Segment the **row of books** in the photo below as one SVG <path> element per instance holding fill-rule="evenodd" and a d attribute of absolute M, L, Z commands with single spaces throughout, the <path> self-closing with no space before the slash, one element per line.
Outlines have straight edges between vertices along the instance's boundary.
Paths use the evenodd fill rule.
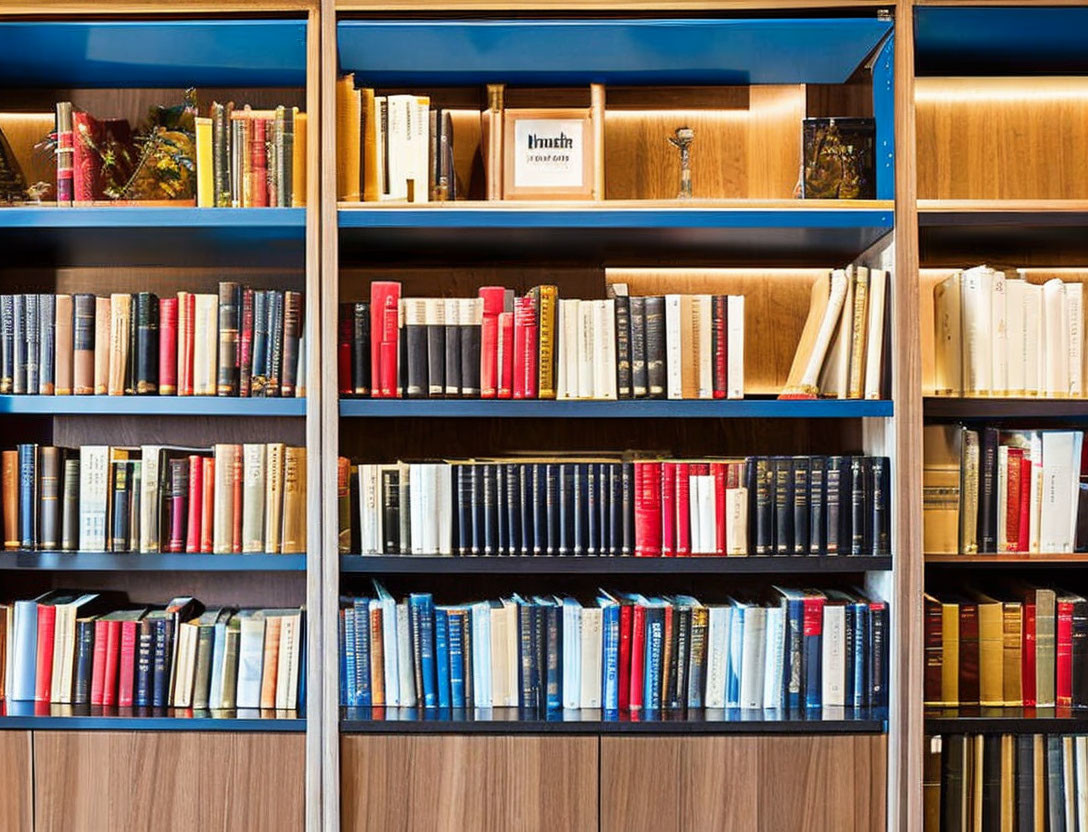
<path fill-rule="evenodd" d="M 935 396 L 963 396 L 1077 398 L 1085 395 L 1084 346 L 1084 286 L 1079 281 L 1064 282 L 1055 277 L 1040 285 L 1029 282 L 1023 269 L 1015 280 L 1007 278 L 1005 273 L 986 266 L 979 266 L 956 273 L 934 287 L 935 361 Z"/>
<path fill-rule="evenodd" d="M 6 700 L 46 702 L 65 705 L 214 709 L 259 708 L 298 710 L 304 699 L 304 611 L 300 609 L 258 609 L 208 608 L 192 597 L 176 597 L 165 605 L 134 605 L 115 593 L 54 590 L 32 599 L 0 604 L 0 693 Z"/>
<path fill-rule="evenodd" d="M 924 694 L 927 705 L 1038 706 L 1088 706 L 1088 600 L 1064 590 L 1019 583 L 1012 583 L 982 591 L 973 587 L 929 592 L 925 597 L 925 657 Z"/>
<path fill-rule="evenodd" d="M 148 395 L 290 397 L 305 396 L 304 297 L 298 291 L 256 290 L 231 281 L 220 282 L 217 294 L 181 291 L 174 297 L 159 297 L 152 292 L 116 293 L 104 297 L 91 294 L 0 294 L 0 393 L 39 395 Z"/>
<path fill-rule="evenodd" d="M 781 398 L 800 398 L 879 399 L 883 394 L 887 274 L 884 270 L 851 265 L 822 275 L 813 283 L 808 314 Z"/>
<path fill-rule="evenodd" d="M 197 207 L 297 207 L 306 205 L 306 114 L 299 112 L 299 108 L 280 105 L 271 110 L 254 110 L 248 105 L 236 110 L 233 103 L 212 102 L 208 116 L 195 118 L 196 172 L 197 182 L 196 193 Z"/>
<path fill-rule="evenodd" d="M 0 475 L 5 549 L 111 552 L 305 553 L 306 549 L 306 449 L 277 443 L 217 444 L 211 448 L 150 445 L 129 448 L 89 444 L 76 449 L 26 443 L 0 453 Z"/>
<path fill-rule="evenodd" d="M 924 769 L 924 832 L 969 832 L 973 830 L 1018 830 L 1022 832 L 1077 832 L 1088 828 L 1088 736 L 1065 734 L 956 734 L 926 738 Z"/>
<path fill-rule="evenodd" d="M 366 554 L 556 556 L 743 556 L 890 555 L 889 460 L 883 457 L 851 456 L 748 457 L 740 459 L 660 460 L 613 454 L 593 457 L 516 458 L 428 463 L 353 464 L 341 456 L 338 469 L 339 551 Z"/>
<path fill-rule="evenodd" d="M 987 426 L 934 425 L 925 427 L 924 496 L 926 551 L 933 553 L 999 553 L 1003 552 L 1070 553 L 1088 548 L 1088 533 L 1080 527 L 1088 517 L 1088 510 L 1080 512 L 1081 501 L 1088 500 L 1088 487 L 1082 484 L 1083 430 L 1010 430 Z"/>
<path fill-rule="evenodd" d="M 373 597 L 343 597 L 339 614 L 341 704 L 354 707 L 387 706 L 437 708 L 511 707 L 540 712 L 577 708 L 649 712 L 728 707 L 750 709 L 886 706 L 888 674 L 888 604 L 857 592 L 802 590 L 775 587 L 766 598 L 730 598 L 708 605 L 689 595 L 646 598 L 640 594 L 603 591 L 587 604 L 568 596 L 508 597 L 454 605 L 436 605 L 430 593 L 414 593 L 399 603 L 376 581 Z"/>
<path fill-rule="evenodd" d="M 342 396 L 531 399 L 614 399 L 649 398 L 687 399 L 742 398 L 744 394 L 744 296 L 670 294 L 646 297 L 628 296 L 626 284 L 612 284 L 613 297 L 603 300 L 560 299 L 555 285 L 538 286 L 518 298 L 513 290 L 495 286 L 481 287 L 476 298 L 403 298 L 398 282 L 374 281 L 369 301 L 341 304 L 338 343 L 339 390 Z"/>

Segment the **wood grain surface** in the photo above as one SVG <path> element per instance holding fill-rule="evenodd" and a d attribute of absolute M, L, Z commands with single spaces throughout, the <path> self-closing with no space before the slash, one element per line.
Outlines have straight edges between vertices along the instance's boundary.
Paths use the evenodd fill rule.
<path fill-rule="evenodd" d="M 33 822 L 32 763 L 33 759 L 31 733 L 26 731 L 0 732 L 0 828 L 8 832 L 32 832 Z"/>

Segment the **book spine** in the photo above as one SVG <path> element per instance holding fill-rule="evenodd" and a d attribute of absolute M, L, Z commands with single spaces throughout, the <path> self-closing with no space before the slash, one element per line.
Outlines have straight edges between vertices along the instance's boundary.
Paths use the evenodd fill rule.
<path fill-rule="evenodd" d="M 80 461 L 78 457 L 65 458 L 63 464 L 63 497 L 60 548 L 64 551 L 74 551 L 79 547 L 80 497 Z"/>
<path fill-rule="evenodd" d="M 283 291 L 271 290 L 268 307 L 269 323 L 269 333 L 267 358 L 268 372 L 268 378 L 265 390 L 265 395 L 275 397 L 282 396 L 281 390 L 283 363 L 284 307 L 285 296 Z"/>
<path fill-rule="evenodd" d="M 258 290 L 254 292 L 253 311 L 253 348 L 250 395 L 254 397 L 263 396 L 267 382 L 268 373 L 267 356 L 269 335 L 268 324 L 268 308 L 270 291 Z"/>
<path fill-rule="evenodd" d="M 110 625 L 109 621 L 99 619 L 93 622 L 92 640 L 93 644 L 93 661 L 88 705 L 101 706 L 104 700 L 106 681 L 107 645 L 107 634 Z M 77 704 L 78 695 L 73 697 L 73 704 Z"/>
<path fill-rule="evenodd" d="M 64 101 L 56 103 L 56 174 L 57 186 L 56 190 L 58 206 L 70 206 L 73 201 L 74 193 L 73 182 L 74 170 L 73 147 L 72 103 Z"/>
<path fill-rule="evenodd" d="M 52 446 L 41 447 L 40 458 L 41 471 L 40 488 L 40 511 L 41 549 L 46 550 L 55 550 L 59 548 L 60 538 L 60 517 L 62 505 L 60 501 L 61 469 L 61 450 Z"/>
<path fill-rule="evenodd" d="M 184 552 L 199 553 L 203 531 L 203 467 L 204 458 L 198 455 L 190 455 L 187 460 L 188 479 L 187 484 L 187 492 L 184 502 L 175 502 L 175 511 L 186 509 Z M 172 488 L 180 487 L 182 484 L 179 480 Z M 175 544 L 171 535 L 171 547 Z"/>
<path fill-rule="evenodd" d="M 56 354 L 56 296 L 52 294 L 39 294 L 39 356 L 40 374 L 39 391 L 41 395 L 55 395 Z"/>
<path fill-rule="evenodd" d="M 427 362 L 426 383 L 427 395 L 432 398 L 444 396 L 446 391 L 446 352 L 445 337 L 446 333 L 445 316 L 446 305 L 444 299 L 434 298 L 424 301 L 424 320 L 426 331 L 426 358 Z"/>
<path fill-rule="evenodd" d="M 38 521 L 38 463 L 39 449 L 37 444 L 18 444 L 19 478 L 19 508 L 20 512 L 19 531 L 20 544 L 23 549 L 37 549 L 39 534 Z"/>
<path fill-rule="evenodd" d="M 40 394 L 40 373 L 41 367 L 40 360 L 41 356 L 40 349 L 41 326 L 40 313 L 40 296 L 36 294 L 29 294 L 25 296 L 25 322 L 24 326 L 26 365 L 26 393 L 32 395 Z"/>
<path fill-rule="evenodd" d="M 499 361 L 500 338 L 499 317 L 503 310 L 505 290 L 501 287 L 488 286 L 479 289 L 479 297 L 482 302 L 480 344 L 480 398 L 496 398 L 498 394 L 500 366 Z"/>
<path fill-rule="evenodd" d="M 75 664 L 73 678 L 73 687 L 70 699 L 71 705 L 89 705 L 91 700 L 91 692 L 95 646 L 95 622 L 91 620 L 80 620 L 76 621 Z"/>
<path fill-rule="evenodd" d="M 153 672 L 153 656 L 155 648 L 155 622 L 148 619 L 142 619 L 135 630 L 136 641 L 135 648 L 135 673 L 133 697 L 132 704 L 138 707 L 147 707 L 152 705 Z M 123 690 L 119 695 L 119 704 L 124 704 Z"/>
<path fill-rule="evenodd" d="M 238 395 L 239 373 L 238 337 L 240 321 L 240 286 L 236 282 L 219 282 L 218 297 L 218 362 L 216 391 L 218 396 L 234 396 Z"/>
<path fill-rule="evenodd" d="M 253 289 L 247 287 L 242 290 L 242 304 L 240 330 L 238 343 L 239 373 L 239 396 L 248 398 L 251 394 L 252 375 L 253 371 L 255 310 L 254 304 L 255 294 Z"/>
<path fill-rule="evenodd" d="M 513 392 L 514 364 L 515 360 L 514 339 L 514 312 L 503 311 L 498 316 L 498 347 L 497 364 L 498 380 L 497 399 L 511 399 Z"/>
<path fill-rule="evenodd" d="M 631 355 L 631 394 L 633 398 L 645 398 L 648 394 L 647 350 L 645 319 L 645 297 L 631 297 L 628 304 L 629 326 L 629 343 Z"/>
<path fill-rule="evenodd" d="M 557 394 L 556 385 L 556 368 L 557 346 L 556 315 L 558 299 L 558 288 L 553 285 L 544 285 L 539 287 L 537 307 L 537 335 L 539 343 L 537 387 L 539 399 L 555 399 Z"/>
<path fill-rule="evenodd" d="M 647 394 L 649 398 L 666 398 L 666 345 L 665 322 L 665 297 L 645 297 L 644 327 L 645 331 L 647 379 Z"/>
<path fill-rule="evenodd" d="M 180 552 L 184 551 L 188 514 L 187 510 L 188 488 L 188 476 L 189 462 L 185 459 L 171 459 L 169 464 L 171 499 L 171 522 L 167 547 L 168 552 Z"/>
<path fill-rule="evenodd" d="M 113 513 L 109 549 L 115 552 L 128 552 L 130 524 L 131 520 L 128 509 L 129 501 L 129 493 L 132 487 L 131 478 L 131 464 L 127 461 L 113 461 L 112 466 L 112 501 Z"/>
<path fill-rule="evenodd" d="M 632 397 L 632 384 L 631 315 L 630 304 L 631 298 L 625 295 L 615 297 L 615 333 L 616 339 L 615 352 L 616 356 L 617 398 L 624 399 Z"/>
<path fill-rule="evenodd" d="M 268 120 L 263 118 L 251 118 L 246 120 L 250 133 L 250 172 L 248 186 L 249 201 L 251 207 L 267 207 L 269 203 L 268 196 L 268 178 L 267 149 Z"/>
<path fill-rule="evenodd" d="M 727 297 L 723 295 L 714 295 L 712 299 L 712 360 L 713 382 L 713 399 L 725 399 L 728 394 L 728 379 L 727 375 L 728 361 L 727 336 Z"/>
<path fill-rule="evenodd" d="M 281 388 L 281 397 L 295 397 L 297 392 L 299 347 L 303 331 L 304 314 L 303 297 L 301 293 L 287 290 L 284 294 L 283 309 L 283 362 Z"/>
<path fill-rule="evenodd" d="M 160 307 L 158 298 L 151 293 L 141 292 L 136 295 L 134 314 L 137 330 L 136 352 L 133 358 L 135 369 L 135 393 L 139 395 L 155 394 L 159 392 Z"/>
<path fill-rule="evenodd" d="M 370 332 L 371 321 L 370 304 L 365 301 L 353 303 L 352 366 L 353 370 L 352 385 L 352 391 L 355 395 L 364 396 L 370 395 L 371 389 Z"/>
<path fill-rule="evenodd" d="M 409 398 L 426 398 L 428 394 L 428 355 L 427 350 L 426 299 L 410 298 L 401 301 L 404 311 L 404 330 L 403 334 L 406 344 L 406 381 L 404 395 Z"/>

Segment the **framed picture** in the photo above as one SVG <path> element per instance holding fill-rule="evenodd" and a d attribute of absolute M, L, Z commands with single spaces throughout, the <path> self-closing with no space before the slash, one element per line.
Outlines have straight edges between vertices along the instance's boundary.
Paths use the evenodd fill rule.
<path fill-rule="evenodd" d="M 503 147 L 503 198 L 508 199 L 594 199 L 594 129 L 592 109 L 506 109 L 503 114 L 504 124 Z"/>

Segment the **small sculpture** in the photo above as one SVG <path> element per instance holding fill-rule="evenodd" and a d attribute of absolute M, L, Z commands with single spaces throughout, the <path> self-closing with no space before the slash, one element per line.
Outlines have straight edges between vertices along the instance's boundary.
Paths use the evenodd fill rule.
<path fill-rule="evenodd" d="M 692 199 L 692 182 L 690 164 L 690 147 L 694 138 L 694 129 L 685 126 L 676 129 L 674 137 L 667 138 L 669 142 L 679 149 L 681 169 L 680 190 L 677 199 Z"/>

